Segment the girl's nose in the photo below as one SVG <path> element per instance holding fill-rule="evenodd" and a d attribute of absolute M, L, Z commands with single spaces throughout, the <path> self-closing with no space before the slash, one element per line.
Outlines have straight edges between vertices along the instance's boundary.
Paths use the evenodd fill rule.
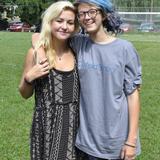
<path fill-rule="evenodd" d="M 67 22 L 63 22 L 62 27 L 63 29 L 67 29 Z"/>

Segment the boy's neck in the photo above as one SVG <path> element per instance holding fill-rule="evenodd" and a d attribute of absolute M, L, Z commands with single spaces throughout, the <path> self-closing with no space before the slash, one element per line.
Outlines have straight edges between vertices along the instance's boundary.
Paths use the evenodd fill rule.
<path fill-rule="evenodd" d="M 107 30 L 106 32 L 104 28 L 100 28 L 97 32 L 89 33 L 89 35 L 92 40 L 92 41 L 97 42 L 104 42 L 108 40 L 109 36 L 109 33 L 108 35 Z"/>

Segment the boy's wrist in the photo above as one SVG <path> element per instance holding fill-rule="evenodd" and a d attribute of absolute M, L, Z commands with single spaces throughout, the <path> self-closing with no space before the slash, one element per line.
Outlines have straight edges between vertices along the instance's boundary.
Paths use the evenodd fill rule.
<path fill-rule="evenodd" d="M 127 141 L 125 142 L 128 142 L 132 144 L 136 144 L 137 142 L 137 136 L 133 137 L 128 137 Z"/>

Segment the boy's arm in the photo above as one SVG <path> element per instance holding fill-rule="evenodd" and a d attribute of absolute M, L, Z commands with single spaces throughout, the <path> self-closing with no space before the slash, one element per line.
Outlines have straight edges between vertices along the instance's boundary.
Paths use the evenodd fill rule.
<path fill-rule="evenodd" d="M 122 147 L 121 157 L 122 159 L 126 159 L 129 158 L 134 159 L 136 155 L 136 146 L 138 130 L 139 122 L 140 105 L 139 91 L 138 87 L 132 94 L 128 95 L 127 100 L 128 98 L 129 114 L 129 132 L 127 140 L 125 143 L 123 149 Z"/>
<path fill-rule="evenodd" d="M 40 33 L 34 33 L 32 36 L 32 47 L 35 48 L 35 45 L 39 39 Z"/>
<path fill-rule="evenodd" d="M 139 89 L 138 87 L 133 93 L 128 96 L 129 113 L 129 132 L 127 142 L 133 143 L 136 144 L 137 140 L 137 135 L 138 131 L 139 121 L 140 105 Z"/>

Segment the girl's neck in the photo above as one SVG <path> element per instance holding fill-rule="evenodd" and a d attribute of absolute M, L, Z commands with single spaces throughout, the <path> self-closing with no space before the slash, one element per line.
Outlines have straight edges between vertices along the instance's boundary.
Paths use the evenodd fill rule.
<path fill-rule="evenodd" d="M 53 39 L 53 47 L 57 55 L 62 55 L 68 51 L 69 49 L 68 45 L 68 41 L 67 40 L 65 41 L 60 41 L 56 39 Z"/>

